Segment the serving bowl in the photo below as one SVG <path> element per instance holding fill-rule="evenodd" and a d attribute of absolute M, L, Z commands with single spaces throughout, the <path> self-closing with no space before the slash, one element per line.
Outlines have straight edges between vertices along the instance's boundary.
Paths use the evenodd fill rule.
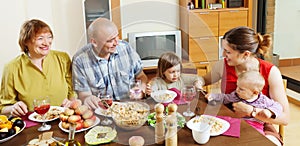
<path fill-rule="evenodd" d="M 173 91 L 169 90 L 159 90 L 151 93 L 151 97 L 157 102 L 162 103 L 167 103 L 172 102 L 177 95 L 177 93 Z"/>
<path fill-rule="evenodd" d="M 150 111 L 150 108 L 148 104 L 141 102 L 124 102 L 119 104 L 112 109 L 112 117 L 116 125 L 121 128 L 125 130 L 134 130 L 139 128 L 144 125 L 144 124 L 147 120 L 147 117 Z"/>

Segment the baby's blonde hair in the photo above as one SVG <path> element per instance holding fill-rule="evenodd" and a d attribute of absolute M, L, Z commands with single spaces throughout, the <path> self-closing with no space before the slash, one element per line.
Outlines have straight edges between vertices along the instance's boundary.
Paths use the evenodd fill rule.
<path fill-rule="evenodd" d="M 248 71 L 241 73 L 238 77 L 238 81 L 240 81 L 247 82 L 247 83 L 252 89 L 253 90 L 260 92 L 261 92 L 265 84 L 265 81 L 262 75 L 257 71 Z"/>

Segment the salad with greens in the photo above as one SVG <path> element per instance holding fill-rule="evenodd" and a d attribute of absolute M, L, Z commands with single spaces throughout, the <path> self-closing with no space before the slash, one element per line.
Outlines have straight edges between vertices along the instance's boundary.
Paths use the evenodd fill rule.
<path fill-rule="evenodd" d="M 149 114 L 147 118 L 147 121 L 150 126 L 155 127 L 156 121 L 155 117 L 156 113 L 154 112 L 153 112 Z M 186 122 L 185 118 L 179 113 L 177 111 L 177 126 L 183 128 Z M 164 118 L 166 117 L 167 114 L 168 116 L 168 110 L 166 107 L 166 110 Z"/>

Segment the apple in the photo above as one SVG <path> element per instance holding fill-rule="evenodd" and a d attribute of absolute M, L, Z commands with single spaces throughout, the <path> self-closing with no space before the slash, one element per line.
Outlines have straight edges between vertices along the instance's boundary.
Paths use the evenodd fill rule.
<path fill-rule="evenodd" d="M 62 125 L 61 126 L 65 129 L 69 129 L 70 123 L 66 122 L 62 122 Z"/>
<path fill-rule="evenodd" d="M 76 130 L 79 130 L 83 128 L 83 122 L 81 121 L 77 122 L 76 123 Z"/>
<path fill-rule="evenodd" d="M 80 106 L 82 105 L 82 104 L 81 100 L 73 100 L 70 105 L 70 108 L 75 110 L 76 109 Z"/>
<path fill-rule="evenodd" d="M 60 113 L 59 117 L 61 121 L 66 122 L 68 121 L 69 116 L 64 114 L 65 113 Z"/>
<path fill-rule="evenodd" d="M 74 110 L 69 108 L 65 108 L 64 114 L 68 116 L 73 115 L 75 111 Z"/>
<path fill-rule="evenodd" d="M 89 109 L 87 105 L 83 105 L 79 106 L 79 107 L 75 109 L 75 114 L 80 115 L 81 115 L 87 111 Z"/>
<path fill-rule="evenodd" d="M 86 128 L 87 128 L 93 125 L 95 121 L 92 119 L 86 119 L 83 123 L 83 127 Z"/>
<path fill-rule="evenodd" d="M 88 119 L 90 119 L 94 121 L 96 121 L 96 116 L 94 114 L 93 116 Z"/>
<path fill-rule="evenodd" d="M 71 123 L 75 123 L 81 120 L 81 116 L 79 115 L 71 115 L 70 117 L 69 115 L 68 122 Z"/>
<path fill-rule="evenodd" d="M 87 119 L 91 118 L 94 114 L 93 111 L 89 110 L 88 110 L 84 113 L 83 113 L 82 117 L 84 118 L 82 119 Z"/>

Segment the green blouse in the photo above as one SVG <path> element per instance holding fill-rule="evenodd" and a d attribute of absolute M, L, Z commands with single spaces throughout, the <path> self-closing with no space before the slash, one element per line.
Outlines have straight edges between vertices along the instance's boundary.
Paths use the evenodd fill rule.
<path fill-rule="evenodd" d="M 48 55 L 44 58 L 42 66 L 43 66 L 43 71 L 41 71 L 34 65 L 26 54 L 22 54 L 14 59 L 5 66 L 2 78 L 1 88 L 0 95 L 0 110 L 2 111 L 3 107 L 7 105 L 11 105 L 19 101 L 23 101 L 28 107 L 29 111 L 33 111 L 33 98 L 48 96 L 50 100 L 51 105 L 60 106 L 64 98 L 71 98 L 75 95 L 73 91 L 72 80 L 71 61 L 67 53 L 51 50 Z"/>

